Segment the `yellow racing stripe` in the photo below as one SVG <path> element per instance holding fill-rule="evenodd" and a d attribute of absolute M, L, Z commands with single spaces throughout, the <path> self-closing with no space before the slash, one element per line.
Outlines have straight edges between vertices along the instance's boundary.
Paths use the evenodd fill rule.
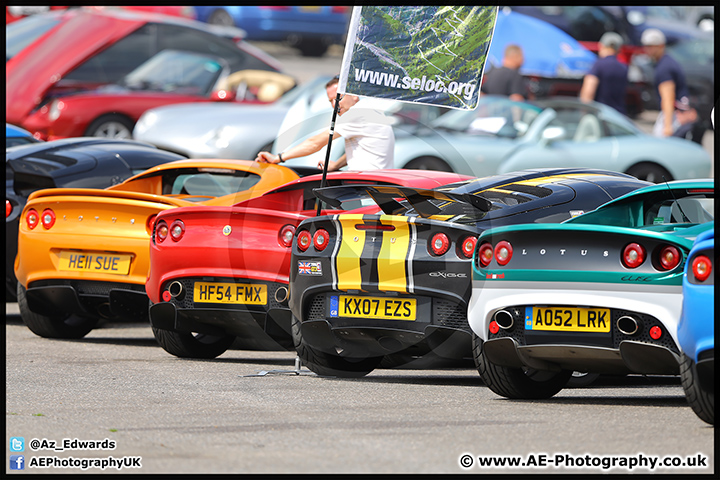
<path fill-rule="evenodd" d="M 335 259 L 337 275 L 337 288 L 340 290 L 360 290 L 362 281 L 360 270 L 360 265 L 359 260 L 365 244 L 365 231 L 355 230 L 355 225 L 363 222 L 363 215 L 353 214 L 344 214 L 338 216 L 338 222 L 342 231 L 341 236 L 341 244 L 339 250 Z"/>
<path fill-rule="evenodd" d="M 407 278 L 406 259 L 410 242 L 410 230 L 408 222 L 409 217 L 389 216 L 381 216 L 380 221 L 384 224 L 391 224 L 395 226 L 395 230 L 391 232 L 385 232 L 383 235 L 383 242 L 377 259 L 378 265 L 378 288 L 382 291 L 394 291 L 404 293 L 408 293 L 407 286 Z"/>

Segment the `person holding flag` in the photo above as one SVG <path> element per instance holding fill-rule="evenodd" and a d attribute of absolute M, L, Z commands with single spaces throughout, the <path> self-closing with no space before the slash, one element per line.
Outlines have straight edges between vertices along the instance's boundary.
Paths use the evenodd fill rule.
<path fill-rule="evenodd" d="M 327 95 L 332 107 L 337 109 L 337 118 L 332 140 L 343 136 L 345 143 L 345 153 L 338 160 L 329 162 L 327 171 L 337 170 L 347 165 L 348 169 L 357 171 L 394 168 L 394 147 L 395 139 L 392 127 L 392 121 L 382 113 L 366 106 L 366 100 L 361 100 L 357 95 L 347 94 L 337 95 L 339 76 L 336 76 L 326 84 Z M 317 152 L 330 143 L 330 130 L 326 130 L 307 139 L 298 145 L 278 154 L 274 154 L 264 151 L 257 154 L 256 162 L 278 164 L 290 159 L 306 156 Z M 317 167 L 323 170 L 325 161 L 321 160 Z"/>

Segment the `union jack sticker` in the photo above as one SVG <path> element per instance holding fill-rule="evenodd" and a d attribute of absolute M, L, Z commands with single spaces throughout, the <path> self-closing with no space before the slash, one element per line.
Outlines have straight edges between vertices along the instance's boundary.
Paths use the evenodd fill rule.
<path fill-rule="evenodd" d="M 321 262 L 310 262 L 298 261 L 298 273 L 301 275 L 322 275 L 322 271 Z"/>
<path fill-rule="evenodd" d="M 486 273 L 486 279 L 500 279 L 504 278 L 504 273 L 498 274 L 492 274 L 488 273 L 487 275 Z"/>

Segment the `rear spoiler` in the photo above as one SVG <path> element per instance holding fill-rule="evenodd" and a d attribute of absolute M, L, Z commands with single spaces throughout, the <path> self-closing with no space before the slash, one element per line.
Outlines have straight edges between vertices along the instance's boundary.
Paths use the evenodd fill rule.
<path fill-rule="evenodd" d="M 180 198 L 176 198 L 160 195 L 120 190 L 115 190 L 84 188 L 50 188 L 34 191 L 29 195 L 28 202 L 40 198 L 63 196 L 81 196 L 96 198 L 100 197 L 107 198 L 113 198 L 144 201 L 174 206 L 180 207 L 193 205 L 197 203 Z M 208 200 L 216 197 L 207 197 Z"/>
<path fill-rule="evenodd" d="M 444 202 L 465 203 L 481 211 L 486 212 L 490 210 L 492 203 L 484 198 L 470 194 L 456 194 L 432 190 L 395 186 L 367 185 L 347 185 L 312 189 L 315 196 L 324 202 L 336 208 L 341 208 L 342 202 L 370 197 L 382 210 L 385 214 L 392 215 L 404 214 L 411 209 L 401 203 L 397 199 L 405 200 L 421 217 L 427 218 L 443 211 L 430 201 L 433 200 Z"/>

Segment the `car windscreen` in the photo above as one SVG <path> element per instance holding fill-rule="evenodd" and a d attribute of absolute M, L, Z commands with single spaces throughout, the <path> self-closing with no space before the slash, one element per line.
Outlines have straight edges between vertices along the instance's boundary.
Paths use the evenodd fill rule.
<path fill-rule="evenodd" d="M 225 63 L 222 59 L 205 56 L 190 52 L 173 50 L 164 50 L 148 60 L 124 77 L 121 83 L 129 88 L 134 89 L 181 93 L 208 96 L 223 70 Z"/>
<path fill-rule="evenodd" d="M 40 14 L 31 16 L 6 25 L 6 61 L 8 61 L 22 50 L 59 23 L 61 18 L 58 14 L 53 13 L 49 14 Z"/>
<path fill-rule="evenodd" d="M 526 132 L 529 126 L 542 110 L 542 108 L 528 103 L 511 101 L 503 97 L 485 96 L 480 98 L 478 106 L 475 110 L 466 111 L 462 110 L 453 110 L 439 117 L 430 125 L 434 128 L 452 131 L 463 132 L 473 135 L 486 135 L 511 138 L 519 138 Z"/>

